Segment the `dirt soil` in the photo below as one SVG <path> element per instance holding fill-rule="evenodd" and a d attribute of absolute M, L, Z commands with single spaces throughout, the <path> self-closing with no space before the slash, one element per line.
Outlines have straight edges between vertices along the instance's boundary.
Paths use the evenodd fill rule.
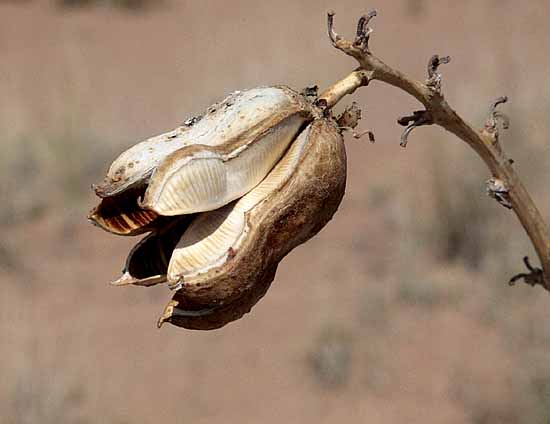
<path fill-rule="evenodd" d="M 480 163 L 449 135 L 432 128 L 414 132 L 405 151 L 399 147 L 400 130 L 395 119 L 419 107 L 410 97 L 377 83 L 354 96 L 365 114 L 359 128 L 375 131 L 376 144 L 347 137 L 349 177 L 345 199 L 331 223 L 314 239 L 293 251 L 281 264 L 274 283 L 263 300 L 242 319 L 214 332 L 188 331 L 167 325 L 158 331 L 155 322 L 171 295 L 167 288 L 112 287 L 107 284 L 119 274 L 129 249 L 137 240 L 112 236 L 90 225 L 84 217 L 96 200 L 88 186 L 102 178 L 109 158 L 132 143 L 173 128 L 232 91 L 261 85 L 285 84 L 298 89 L 314 84 L 324 87 L 357 65 L 330 46 L 325 33 L 325 11 L 335 8 L 337 31 L 352 35 L 356 19 L 370 7 L 378 8 L 371 48 L 383 59 L 422 80 L 431 54 L 451 54 L 453 61 L 442 69 L 446 96 L 468 120 L 481 124 L 491 99 L 508 93 L 514 101 L 513 111 L 550 108 L 539 97 L 550 98 L 548 3 L 500 1 L 351 1 L 165 1 L 145 11 L 124 11 L 105 4 L 67 10 L 55 6 L 53 1 L 0 1 L 0 130 L 4 140 L 25 134 L 28 143 L 71 125 L 89 133 L 91 142 L 71 138 L 61 151 L 44 144 L 40 150 L 55 172 L 64 167 L 77 170 L 66 177 L 81 197 L 64 196 L 48 185 L 27 197 L 46 196 L 46 208 L 37 217 L 2 224 L 3 240 L 0 246 L 0 377 L 0 423 L 325 423 L 541 423 L 550 418 L 550 372 L 547 363 L 550 335 L 544 325 L 549 299 L 539 288 L 507 287 L 508 271 L 519 270 L 528 244 L 516 219 L 506 215 L 490 237 L 501 241 L 486 248 L 481 266 L 442 259 L 432 239 L 445 225 L 433 225 L 434 162 L 464 178 Z M 538 147 L 527 138 L 505 139 L 521 170 L 543 167 L 529 155 L 530 148 L 549 159 L 547 136 Z M 3 158 L 17 164 L 22 174 L 11 179 L 18 194 L 26 193 L 26 153 Z M 550 216 L 548 185 L 527 176 L 546 214 Z M 496 215 L 507 213 L 483 194 L 483 170 L 473 197 Z M 544 124 L 522 114 L 524 134 L 546 134 Z M 505 258 L 497 252 L 516 243 L 523 249 Z M 96 164 L 91 172 L 81 165 L 83 142 L 86 159 Z M 7 208 L 13 199 L 6 194 L 1 203 Z M 447 187 L 458 196 L 452 179 Z"/>

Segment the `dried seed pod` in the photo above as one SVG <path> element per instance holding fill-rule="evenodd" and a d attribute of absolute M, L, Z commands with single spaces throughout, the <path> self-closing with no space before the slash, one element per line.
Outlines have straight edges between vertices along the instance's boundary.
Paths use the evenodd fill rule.
<path fill-rule="evenodd" d="M 345 190 L 346 170 L 345 150 L 341 135 L 334 123 L 326 119 L 318 119 L 308 126 L 293 143 L 283 158 L 259 185 L 239 200 L 219 210 L 200 214 L 184 232 L 172 255 L 168 271 L 168 282 L 178 289 L 159 321 L 159 325 L 166 321 L 178 326 L 195 329 L 210 329 L 220 327 L 244 314 L 262 297 L 273 278 L 279 261 L 295 247 L 312 237 L 329 221 L 339 205 Z"/>

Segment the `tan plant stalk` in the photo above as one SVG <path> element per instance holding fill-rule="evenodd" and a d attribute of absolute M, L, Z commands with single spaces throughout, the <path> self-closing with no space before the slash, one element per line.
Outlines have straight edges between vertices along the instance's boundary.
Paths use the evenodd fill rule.
<path fill-rule="evenodd" d="M 506 129 L 508 125 L 508 119 L 496 108 L 507 100 L 506 96 L 493 101 L 489 111 L 489 116 L 484 126 L 479 130 L 463 120 L 445 99 L 441 89 L 441 75 L 437 72 L 440 65 L 449 62 L 449 57 L 432 56 L 428 65 L 428 79 L 424 82 L 417 81 L 391 67 L 372 54 L 369 48 L 369 39 L 373 29 L 367 25 L 376 14 L 374 10 L 359 19 L 355 37 L 353 41 L 342 38 L 334 30 L 334 12 L 328 12 L 328 33 L 333 46 L 357 60 L 359 67 L 320 95 L 317 101 L 318 106 L 329 108 L 339 102 L 345 95 L 353 93 L 357 88 L 368 85 L 370 81 L 377 80 L 401 89 L 420 101 L 425 109 L 413 112 L 413 114 L 399 119 L 398 122 L 406 128 L 401 138 L 401 145 L 405 147 L 410 133 L 418 126 L 429 125 L 439 125 L 465 142 L 478 154 L 490 170 L 493 177 L 486 182 L 488 194 L 505 207 L 514 211 L 531 240 L 538 255 L 542 268 L 532 267 L 525 256 L 524 261 L 528 272 L 518 274 L 510 279 L 511 284 L 521 279 L 532 286 L 541 285 L 550 291 L 550 231 L 529 193 L 513 167 L 513 161 L 507 157 L 499 141 L 499 124 Z"/>

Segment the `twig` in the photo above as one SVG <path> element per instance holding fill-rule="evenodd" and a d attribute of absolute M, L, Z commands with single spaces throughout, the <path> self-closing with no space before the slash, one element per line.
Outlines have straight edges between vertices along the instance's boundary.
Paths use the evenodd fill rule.
<path fill-rule="evenodd" d="M 371 79 L 371 75 L 370 72 L 359 69 L 352 72 L 347 76 L 330 87 L 322 93 L 316 101 L 316 104 L 321 107 L 329 109 L 339 102 L 344 96 L 351 94 L 359 87 L 368 85 Z"/>
<path fill-rule="evenodd" d="M 428 64 L 428 78 L 426 81 L 426 85 L 437 92 L 441 92 L 441 86 L 442 76 L 437 71 L 441 64 L 448 64 L 451 60 L 450 56 L 441 57 L 437 54 L 432 56 Z"/>
<path fill-rule="evenodd" d="M 414 111 L 412 115 L 399 118 L 397 122 L 401 125 L 406 127 L 400 139 L 400 146 L 405 148 L 408 142 L 408 138 L 412 130 L 420 126 L 433 124 L 432 118 L 429 112 L 425 110 L 421 110 L 417 111 Z"/>
<path fill-rule="evenodd" d="M 534 267 L 530 264 L 529 259 L 526 255 L 523 259 L 525 265 L 529 272 L 527 273 L 520 273 L 511 278 L 508 285 L 513 286 L 519 280 L 523 279 L 525 283 L 531 286 L 540 285 L 544 285 L 544 277 L 542 269 Z"/>
<path fill-rule="evenodd" d="M 503 97 L 492 103 L 488 120 L 482 130 L 477 130 L 461 118 L 448 104 L 441 91 L 441 75 L 437 72 L 440 65 L 449 62 L 449 57 L 432 56 L 428 64 L 428 78 L 425 83 L 410 78 L 401 72 L 389 66 L 371 53 L 369 42 L 373 30 L 368 25 L 377 12 L 373 11 L 359 19 L 355 39 L 351 41 L 343 38 L 337 34 L 334 28 L 334 12 L 329 12 L 327 21 L 329 37 L 334 47 L 357 60 L 359 68 L 321 94 L 316 102 L 330 108 L 347 94 L 351 94 L 358 88 L 366 85 L 373 80 L 384 82 L 405 91 L 424 105 L 425 110 L 417 111 L 410 116 L 400 119 L 400 123 L 407 126 L 401 140 L 401 145 L 406 144 L 411 131 L 419 126 L 433 124 L 438 125 L 457 136 L 465 142 L 480 156 L 491 172 L 493 181 L 498 185 L 489 190 L 499 202 L 513 210 L 532 241 L 543 268 L 534 268 L 528 265 L 531 274 L 520 274 L 512 279 L 512 283 L 522 278 L 528 283 L 535 281 L 550 291 L 550 232 L 539 211 L 513 167 L 513 161 L 506 156 L 500 144 L 498 123 L 501 122 L 503 130 L 508 127 L 509 119 L 496 108 L 508 99 Z"/>

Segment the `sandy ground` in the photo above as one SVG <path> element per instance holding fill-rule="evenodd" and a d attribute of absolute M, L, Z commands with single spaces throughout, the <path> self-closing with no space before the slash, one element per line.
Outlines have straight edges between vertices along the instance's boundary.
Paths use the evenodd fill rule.
<path fill-rule="evenodd" d="M 281 263 L 275 282 L 264 299 L 245 318 L 213 332 L 194 332 L 167 326 L 158 331 L 154 323 L 171 295 L 167 288 L 113 288 L 106 283 L 116 277 L 134 240 L 111 236 L 86 223 L 85 214 L 95 201 L 88 185 L 100 179 L 112 155 L 134 142 L 170 129 L 235 89 L 282 83 L 298 89 L 317 82 L 322 88 L 356 66 L 331 47 L 325 35 L 325 10 L 336 9 L 338 31 L 352 35 L 355 20 L 368 6 L 380 9 L 371 46 L 378 55 L 418 78 L 424 78 L 425 64 L 432 53 L 451 54 L 454 60 L 443 69 L 446 96 L 468 120 L 482 124 L 490 100 L 502 94 L 509 94 L 521 123 L 505 143 L 549 217 L 548 176 L 541 164 L 550 159 L 546 124 L 550 95 L 548 4 L 542 0 L 520 5 L 511 1 L 357 1 L 167 1 L 147 11 L 125 12 L 105 5 L 65 11 L 46 1 L 0 2 L 0 121 L 5 169 L 13 169 L 1 203 L 8 209 L 15 196 L 27 205 L 45 197 L 45 208 L 37 217 L 4 222 L 0 258 L 0 377 L 0 423 L 156 423 L 160 422 L 227 423 L 541 423 L 550 418 L 550 369 L 545 360 L 550 347 L 550 333 L 544 324 L 549 299 L 540 289 L 507 286 L 505 278 L 520 267 L 521 256 L 531 251 L 518 223 L 483 195 L 483 179 L 487 177 L 474 156 L 438 129 L 424 129 L 413 136 L 406 152 L 398 146 L 400 130 L 394 120 L 419 106 L 398 91 L 376 83 L 354 96 L 366 115 L 359 127 L 375 130 L 377 144 L 348 138 L 349 178 L 346 196 L 333 221 L 314 239 L 294 251 Z M 434 187 L 442 175 L 449 198 L 465 196 L 462 179 L 477 178 L 464 211 L 484 207 L 497 223 L 478 237 L 483 243 L 478 266 L 442 259 L 433 237 L 448 227 L 434 215 Z M 65 196 L 47 175 L 60 175 L 79 196 Z M 62 146 L 47 143 L 66 128 L 88 137 L 69 137 Z M 27 190 L 27 174 L 32 174 L 37 148 L 40 171 L 33 181 L 36 191 Z M 489 226 L 466 220 L 464 228 L 474 234 Z M 29 144 L 32 155 L 20 147 L 7 139 Z"/>

